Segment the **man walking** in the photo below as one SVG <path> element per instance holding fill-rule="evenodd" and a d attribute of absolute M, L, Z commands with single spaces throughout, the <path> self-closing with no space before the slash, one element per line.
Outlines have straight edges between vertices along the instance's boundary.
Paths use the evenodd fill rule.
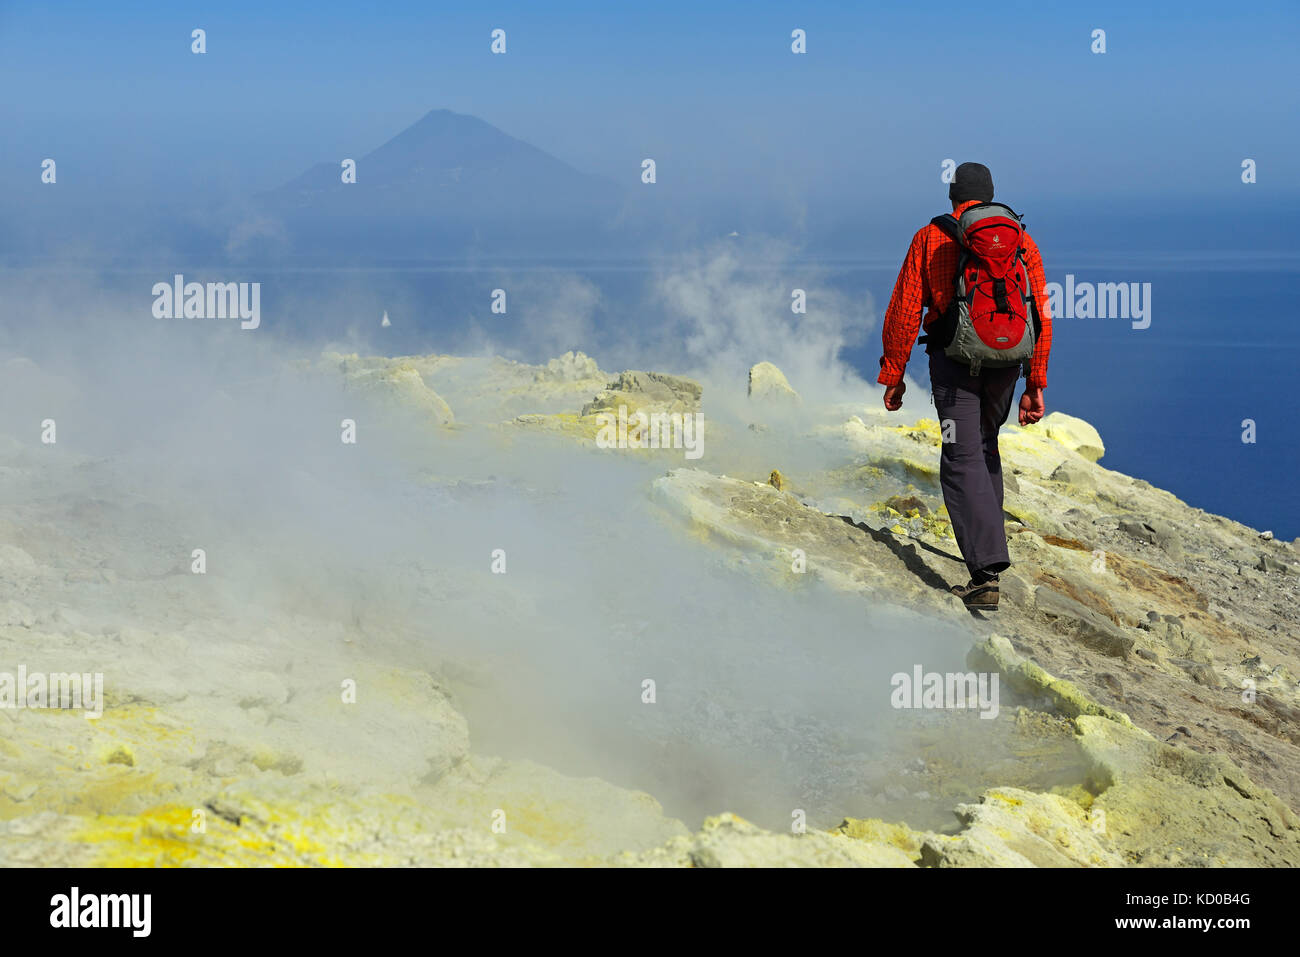
<path fill-rule="evenodd" d="M 933 400 L 944 432 L 939 479 L 958 546 L 970 573 L 969 583 L 951 588 L 971 610 L 997 610 L 999 596 L 998 575 L 1010 565 L 1002 514 L 1003 482 L 997 432 L 1007 418 L 1021 369 L 1027 381 L 1019 406 L 1019 424 L 1026 425 L 1042 419 L 1051 331 L 1043 265 L 1038 248 L 1009 207 L 993 203 L 992 173 L 982 164 L 962 163 L 948 191 L 953 214 L 936 218 L 915 234 L 899 274 L 883 324 L 879 382 L 885 385 L 884 408 L 894 412 L 902 407 L 904 369 L 923 321 Z"/>

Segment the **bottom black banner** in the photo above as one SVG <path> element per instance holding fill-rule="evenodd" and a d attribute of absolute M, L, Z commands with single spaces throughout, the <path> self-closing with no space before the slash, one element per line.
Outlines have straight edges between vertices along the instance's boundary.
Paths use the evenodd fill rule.
<path fill-rule="evenodd" d="M 659 870 L 563 870 L 542 874 L 526 870 L 235 870 L 185 869 L 170 871 L 98 870 L 0 870 L 7 943 L 73 934 L 121 942 L 195 943 L 222 932 L 257 935 L 258 942 L 335 943 L 411 930 L 464 917 L 506 918 L 492 930 L 512 929 L 534 938 L 606 928 L 636 934 L 689 919 L 698 940 L 701 918 L 732 944 L 753 932 L 769 936 L 773 919 L 823 920 L 834 915 L 859 925 L 854 932 L 969 922 L 972 935 L 1013 924 L 1019 938 L 1034 930 L 1084 943 L 1114 935 L 1185 941 L 1192 934 L 1225 946 L 1248 942 L 1254 933 L 1279 933 L 1293 875 L 1286 871 L 1061 870 L 1041 871 L 918 870 L 914 871 L 729 871 L 683 880 Z M 949 949 L 953 938 L 946 932 L 934 949 Z"/>

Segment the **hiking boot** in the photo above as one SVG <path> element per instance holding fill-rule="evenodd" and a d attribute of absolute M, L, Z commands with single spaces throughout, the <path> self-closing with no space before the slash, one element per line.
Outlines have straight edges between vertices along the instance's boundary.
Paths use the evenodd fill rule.
<path fill-rule="evenodd" d="M 983 611 L 997 611 L 999 601 L 999 582 L 995 579 L 984 583 L 976 583 L 973 579 L 965 586 L 952 586 L 950 592 L 962 599 L 967 609 Z"/>

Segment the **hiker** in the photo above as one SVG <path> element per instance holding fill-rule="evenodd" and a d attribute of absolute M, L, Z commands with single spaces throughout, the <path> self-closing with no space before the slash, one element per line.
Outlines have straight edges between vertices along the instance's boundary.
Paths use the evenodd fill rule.
<path fill-rule="evenodd" d="M 1019 422 L 1023 426 L 1041 420 L 1052 329 L 1040 251 L 1010 207 L 993 203 L 994 191 L 990 169 L 974 162 L 957 166 L 949 191 L 953 213 L 937 217 L 915 234 L 900 271 L 883 323 L 879 382 L 885 385 L 884 406 L 891 412 L 902 407 L 904 369 L 923 321 L 933 399 L 943 434 L 939 480 L 956 540 L 969 572 L 969 583 L 950 589 L 972 610 L 997 610 L 1000 573 L 1010 565 L 1002 513 L 1003 482 L 997 432 L 1007 418 L 1021 370 L 1027 381 L 1019 405 Z"/>

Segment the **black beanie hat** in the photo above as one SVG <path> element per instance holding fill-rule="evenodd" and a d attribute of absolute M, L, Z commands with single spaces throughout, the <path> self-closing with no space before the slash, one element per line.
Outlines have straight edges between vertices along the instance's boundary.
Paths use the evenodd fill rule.
<path fill-rule="evenodd" d="M 956 170 L 954 180 L 950 185 L 949 197 L 952 202 L 964 202 L 970 200 L 978 200 L 984 202 L 992 202 L 994 194 L 994 188 L 990 170 L 982 164 L 966 162 L 959 165 Z"/>

